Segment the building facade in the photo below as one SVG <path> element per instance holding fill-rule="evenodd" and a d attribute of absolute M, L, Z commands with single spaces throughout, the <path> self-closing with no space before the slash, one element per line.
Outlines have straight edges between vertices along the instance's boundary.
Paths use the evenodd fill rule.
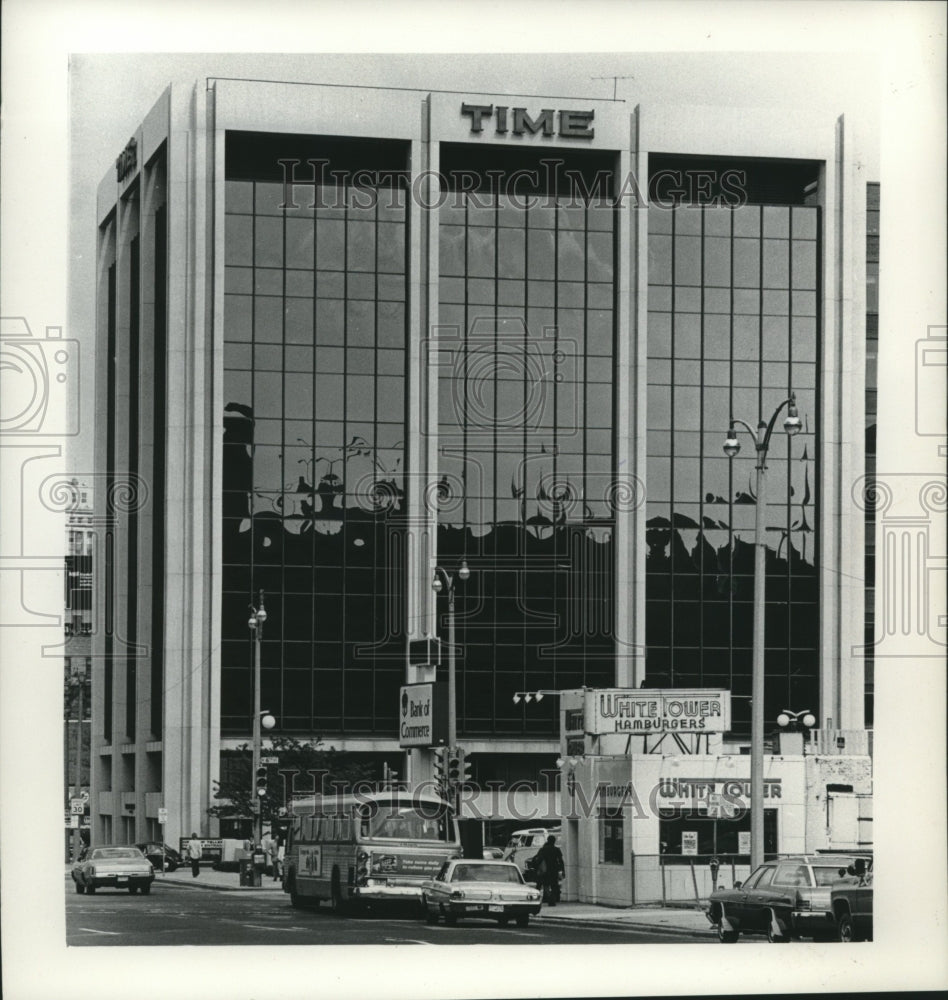
<path fill-rule="evenodd" d="M 730 461 L 720 450 L 733 417 L 755 426 L 794 394 L 803 428 L 793 439 L 775 432 L 769 460 L 765 715 L 807 708 L 825 731 L 864 729 L 864 515 L 849 495 L 864 466 L 866 176 L 843 118 L 512 95 L 480 95 L 216 79 L 164 92 L 100 186 L 98 200 L 98 384 L 102 407 L 95 450 L 107 487 L 95 500 L 106 534 L 95 638 L 93 801 L 96 838 L 129 841 L 157 836 L 158 807 L 168 808 L 168 838 L 193 829 L 219 833 L 206 814 L 225 759 L 249 739 L 253 709 L 253 644 L 247 612 L 263 590 L 268 614 L 261 651 L 261 701 L 284 734 L 343 747 L 415 781 L 432 776 L 428 752 L 398 747 L 399 686 L 436 678 L 435 667 L 408 665 L 408 641 L 445 633 L 445 602 L 430 587 L 434 566 L 472 571 L 456 588 L 458 732 L 480 786 L 506 787 L 554 768 L 560 746 L 557 698 L 514 702 L 515 693 L 591 687 L 720 688 L 733 694 L 732 744 L 748 739 L 753 607 L 754 460 L 752 446 Z"/>

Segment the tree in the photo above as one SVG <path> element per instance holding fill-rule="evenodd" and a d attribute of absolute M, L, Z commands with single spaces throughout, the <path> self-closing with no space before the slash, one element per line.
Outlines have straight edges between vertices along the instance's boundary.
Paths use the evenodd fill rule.
<path fill-rule="evenodd" d="M 374 764 L 358 760 L 351 753 L 324 746 L 318 736 L 314 742 L 303 742 L 291 737 L 273 737 L 262 756 L 279 758 L 279 763 L 267 765 L 266 795 L 257 796 L 253 787 L 252 772 L 252 747 L 244 743 L 230 758 L 228 768 L 222 768 L 221 780 L 215 782 L 214 798 L 221 803 L 208 808 L 208 815 L 223 819 L 249 818 L 253 816 L 254 799 L 259 799 L 264 823 L 277 819 L 289 805 L 293 792 L 322 791 L 350 788 L 362 782 L 374 782 L 380 777 Z"/>

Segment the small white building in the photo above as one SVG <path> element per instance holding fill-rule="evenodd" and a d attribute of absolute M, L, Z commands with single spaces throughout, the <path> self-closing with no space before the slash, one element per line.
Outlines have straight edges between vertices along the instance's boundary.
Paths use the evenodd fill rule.
<path fill-rule="evenodd" d="M 562 743 L 561 781 L 562 845 L 566 865 L 565 900 L 617 906 L 703 899 L 713 890 L 712 859 L 718 859 L 718 878 L 727 883 L 748 876 L 750 847 L 750 756 L 725 740 L 730 712 L 730 692 L 632 689 L 589 690 L 565 691 L 561 697 Z M 773 752 L 764 756 L 764 837 L 767 856 L 867 848 L 871 843 L 871 763 L 866 732 L 813 730 L 806 741 L 797 733 L 775 734 Z M 605 718 L 599 708 L 607 702 L 618 706 L 615 715 Z M 626 728 L 649 717 L 649 728 Z"/>

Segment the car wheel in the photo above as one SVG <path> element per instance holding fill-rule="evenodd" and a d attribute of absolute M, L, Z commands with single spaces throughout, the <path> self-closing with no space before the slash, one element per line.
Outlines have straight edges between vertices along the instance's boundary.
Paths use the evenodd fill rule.
<path fill-rule="evenodd" d="M 76 894 L 84 894 L 85 890 L 84 886 L 78 882 L 74 882 Z"/>
<path fill-rule="evenodd" d="M 90 895 L 95 894 L 96 890 L 96 886 L 93 884 L 89 884 L 91 885 L 86 886 L 86 892 Z"/>
<path fill-rule="evenodd" d="M 440 907 L 440 914 L 443 918 L 446 926 L 456 926 L 457 922 L 457 916 L 454 914 L 444 909 L 443 904 Z"/>
<path fill-rule="evenodd" d="M 851 943 L 858 940 L 852 919 L 851 914 L 847 912 L 840 917 L 838 927 L 838 940 L 845 943 Z"/>
<path fill-rule="evenodd" d="M 518 927 L 527 927 L 529 923 L 530 915 L 529 913 L 524 913 L 516 915 L 516 923 Z"/>
<path fill-rule="evenodd" d="M 435 925 L 438 923 L 439 915 L 438 910 L 428 904 L 427 898 L 423 897 L 423 904 L 425 921 L 429 925 Z"/>
<path fill-rule="evenodd" d="M 771 909 L 770 914 L 770 920 L 767 929 L 767 940 L 771 943 L 787 943 L 790 939 L 789 935 L 779 933 L 774 929 L 777 925 L 777 921 L 775 913 Z"/>
<path fill-rule="evenodd" d="M 739 937 L 739 931 L 735 930 L 726 930 L 722 924 L 718 924 L 717 927 L 718 940 L 723 943 L 735 943 Z"/>
<path fill-rule="evenodd" d="M 129 894 L 134 895 L 138 893 L 138 886 L 130 885 L 128 889 Z"/>
<path fill-rule="evenodd" d="M 143 895 L 149 895 L 151 890 L 151 884 L 141 885 L 140 890 Z"/>

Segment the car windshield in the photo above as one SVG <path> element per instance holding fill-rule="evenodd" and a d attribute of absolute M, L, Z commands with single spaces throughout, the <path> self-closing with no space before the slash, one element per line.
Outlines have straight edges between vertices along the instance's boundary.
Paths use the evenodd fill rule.
<path fill-rule="evenodd" d="M 116 847 L 114 848 L 102 848 L 94 849 L 89 856 L 91 860 L 132 859 L 141 859 L 143 854 L 136 848 L 126 848 Z"/>
<path fill-rule="evenodd" d="M 813 872 L 817 886 L 828 886 L 838 882 L 847 875 L 845 868 L 842 869 L 842 875 L 840 872 L 841 866 L 836 865 L 831 867 L 825 866 L 813 867 Z"/>
<path fill-rule="evenodd" d="M 459 865 L 455 867 L 452 880 L 456 882 L 507 882 L 520 884 L 522 880 L 518 870 L 514 867 L 506 865 L 471 865 Z"/>
<path fill-rule="evenodd" d="M 447 812 L 442 806 L 421 804 L 417 809 L 392 801 L 363 805 L 360 810 L 360 828 L 362 837 L 372 839 L 419 840 L 445 842 L 452 841 L 453 825 Z"/>

